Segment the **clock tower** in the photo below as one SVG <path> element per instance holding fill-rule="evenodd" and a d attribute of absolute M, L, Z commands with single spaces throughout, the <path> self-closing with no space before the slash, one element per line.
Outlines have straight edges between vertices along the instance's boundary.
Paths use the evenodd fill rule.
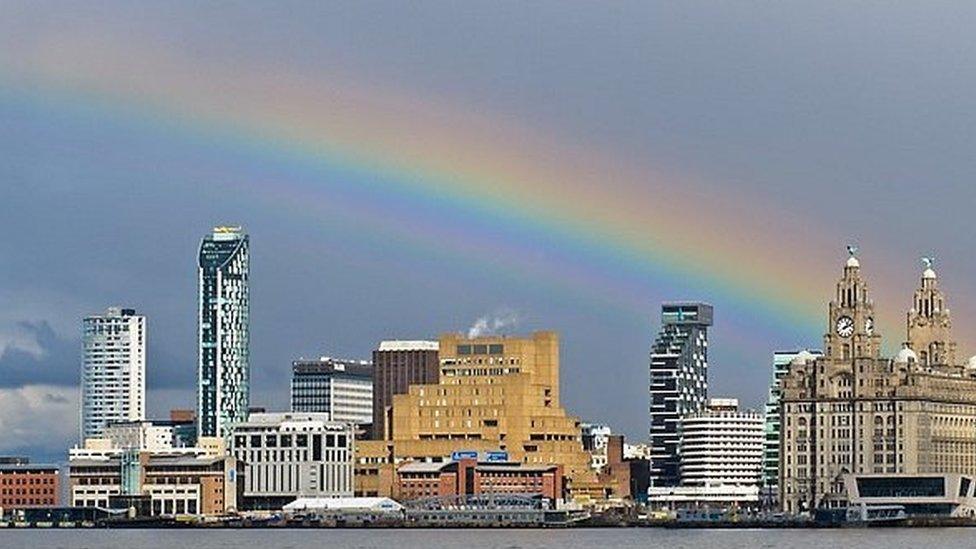
<path fill-rule="evenodd" d="M 836 295 L 829 305 L 828 330 L 824 337 L 824 346 L 827 359 L 832 362 L 852 363 L 854 359 L 863 358 L 879 359 L 881 349 L 881 336 L 875 329 L 873 303 L 868 297 L 868 285 L 861 276 L 859 261 L 855 255 L 856 249 L 850 247 L 849 252 L 850 256 L 845 264 L 843 275 L 836 285 Z"/>

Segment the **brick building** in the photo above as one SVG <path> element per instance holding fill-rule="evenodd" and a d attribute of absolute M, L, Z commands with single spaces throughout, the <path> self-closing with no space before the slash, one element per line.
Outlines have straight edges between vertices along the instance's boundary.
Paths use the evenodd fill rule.
<path fill-rule="evenodd" d="M 0 458 L 0 506 L 4 511 L 42 507 L 51 507 L 59 505 L 60 495 L 60 471 L 56 465 L 36 464 L 30 464 L 26 458 Z"/>
<path fill-rule="evenodd" d="M 454 461 L 439 463 L 413 462 L 402 465 L 398 468 L 395 490 L 398 499 L 405 501 L 433 497 L 497 494 L 512 494 L 538 496 L 552 501 L 563 499 L 565 482 L 562 466 L 557 464 L 545 465 L 535 465 L 504 461 L 479 461 L 473 458 L 465 458 Z"/>

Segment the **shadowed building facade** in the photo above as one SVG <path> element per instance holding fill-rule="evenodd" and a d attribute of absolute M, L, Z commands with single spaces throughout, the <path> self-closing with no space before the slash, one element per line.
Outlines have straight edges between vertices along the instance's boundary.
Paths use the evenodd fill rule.
<path fill-rule="evenodd" d="M 391 438 L 392 406 L 394 395 L 407 393 L 410 385 L 438 383 L 440 367 L 438 355 L 438 341 L 415 341 L 393 340 L 381 342 L 377 349 L 373 351 L 373 389 L 372 438 L 379 440 Z"/>

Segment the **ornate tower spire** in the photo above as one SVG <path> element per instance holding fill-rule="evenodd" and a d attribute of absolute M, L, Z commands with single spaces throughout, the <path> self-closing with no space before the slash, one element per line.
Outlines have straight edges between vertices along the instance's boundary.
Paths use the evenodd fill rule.
<path fill-rule="evenodd" d="M 844 267 L 842 277 L 837 283 L 835 297 L 830 303 L 828 318 L 828 330 L 824 339 L 827 356 L 836 361 L 850 361 L 855 358 L 878 358 L 881 346 L 881 336 L 875 332 L 873 303 L 868 297 L 868 285 L 861 276 L 859 260 L 856 256 L 857 248 L 850 244 L 847 248 L 849 256 Z"/>
<path fill-rule="evenodd" d="M 923 269 L 920 286 L 915 292 L 912 306 L 907 315 L 907 346 L 915 351 L 921 365 L 929 366 L 938 365 L 955 365 L 956 345 L 951 336 L 951 316 L 943 293 L 938 286 L 938 277 L 933 268 L 935 258 L 925 257 L 922 260 Z"/>

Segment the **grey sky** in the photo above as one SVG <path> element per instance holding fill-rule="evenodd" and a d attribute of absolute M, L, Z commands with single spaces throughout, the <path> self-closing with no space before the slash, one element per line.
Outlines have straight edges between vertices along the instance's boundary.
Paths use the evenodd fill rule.
<path fill-rule="evenodd" d="M 285 406 L 288 363 L 297 356 L 324 354 L 365 358 L 379 339 L 432 337 L 442 331 L 466 329 L 477 317 L 504 309 L 519 313 L 521 331 L 553 327 L 563 335 L 565 406 L 587 420 L 602 420 L 638 439 L 646 433 L 646 352 L 657 323 L 657 304 L 685 291 L 648 284 L 644 316 L 600 306 L 598 296 L 569 296 L 473 266 L 458 267 L 444 254 L 393 247 L 364 220 L 338 208 L 324 219 L 261 205 L 263 198 L 247 189 L 226 193 L 234 180 L 314 177 L 285 164 L 186 139 L 88 110 L 64 110 L 8 92 L 4 63 L 55 36 L 150 44 L 178 55 L 237 65 L 284 65 L 312 74 L 340 71 L 373 86 L 449 100 L 470 110 L 519 121 L 570 143 L 695 176 L 711 186 L 734 187 L 762 199 L 762 207 L 789 213 L 843 245 L 848 238 L 903 272 L 866 272 L 869 278 L 903 287 L 903 302 L 878 305 L 896 311 L 908 305 L 919 255 L 934 252 L 954 311 L 962 319 L 976 319 L 976 258 L 971 251 L 976 168 L 972 90 L 976 88 L 976 4 L 969 2 L 825 2 L 351 2 L 219 3 L 5 2 L 0 9 L 0 170 L 0 403 L 0 412 L 33 384 L 68 393 L 77 382 L 80 317 L 114 304 L 133 306 L 149 316 L 151 412 L 162 415 L 170 405 L 193 405 L 195 284 L 194 263 L 197 241 L 214 223 L 241 222 L 253 236 L 253 364 L 256 405 Z M 717 301 L 712 351 L 714 393 L 737 395 L 754 407 L 764 398 L 769 358 L 774 348 L 819 345 L 819 332 L 739 348 L 723 328 L 746 314 Z M 50 456 L 68 443 L 57 430 L 42 441 L 0 441 L 0 450 L 19 449 Z M 52 403 L 64 414 L 65 403 L 36 390 L 29 397 Z M 972 332 L 956 333 L 964 350 L 974 351 Z M 885 336 L 897 343 L 903 336 L 894 325 Z M 823 281 L 825 305 L 833 279 Z"/>

